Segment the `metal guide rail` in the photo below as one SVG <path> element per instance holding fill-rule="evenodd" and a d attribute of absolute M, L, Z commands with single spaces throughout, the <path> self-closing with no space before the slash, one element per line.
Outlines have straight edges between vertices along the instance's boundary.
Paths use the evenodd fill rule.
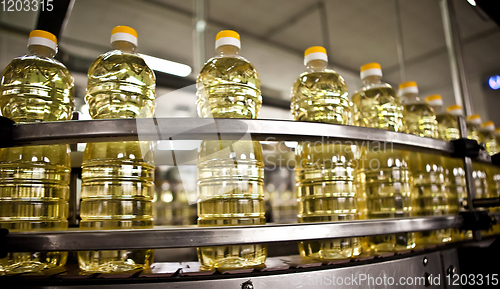
<path fill-rule="evenodd" d="M 352 144 L 365 145 L 376 143 L 449 155 L 457 155 L 455 143 L 403 133 L 393 132 L 379 129 L 320 123 L 274 120 L 242 119 L 170 118 L 155 118 L 49 122 L 29 124 L 15 124 L 10 120 L 0 116 L 0 128 L 4 137 L 0 142 L 1 147 L 11 146 L 128 140 L 150 140 L 226 139 L 230 140 L 247 139 L 274 141 L 292 140 L 297 141 L 339 141 Z M 349 222 L 279 225 L 253 226 L 249 228 L 237 227 L 191 228 L 162 228 L 139 230 L 114 230 L 92 231 L 72 230 L 61 232 L 40 232 L 10 233 L 4 238 L 9 252 L 34 251 L 58 251 L 114 249 L 164 248 L 210 246 L 234 244 L 245 244 L 288 241 L 299 241 L 309 239 L 318 239 L 362 236 L 460 227 L 463 222 L 462 216 L 439 216 L 430 217 L 357 221 Z"/>
<path fill-rule="evenodd" d="M 48 144 L 98 142 L 122 140 L 187 140 L 191 139 L 202 140 L 218 139 L 229 140 L 235 140 L 249 138 L 262 141 L 339 141 L 349 144 L 367 145 L 371 143 L 378 143 L 389 147 L 393 146 L 432 151 L 447 154 L 453 153 L 453 145 L 446 141 L 372 128 L 320 123 L 290 121 L 282 120 L 238 119 L 177 118 L 144 118 L 142 119 L 124 119 L 48 122 L 31 124 L 11 124 L 10 128 L 3 124 L 4 138 L 0 143 L 2 147 L 41 144 Z"/>
<path fill-rule="evenodd" d="M 216 270 L 201 270 L 199 262 L 182 262 L 154 263 L 149 269 L 107 274 L 91 273 L 78 270 L 77 266 L 70 265 L 37 273 L 30 273 L 1 277 L 2 284 L 10 288 L 83 288 L 87 289 L 100 288 L 161 289 L 168 288 L 214 288 L 245 289 L 274 288 L 278 289 L 303 288 L 369 288 L 376 287 L 391 287 L 395 285 L 408 286 L 412 288 L 448 288 L 449 274 L 460 274 L 456 246 L 450 245 L 424 248 L 411 251 L 385 253 L 369 256 L 361 256 L 349 259 L 321 262 L 296 255 L 281 257 L 271 257 L 267 259 L 265 265 L 257 268 L 224 271 Z"/>
<path fill-rule="evenodd" d="M 11 232 L 4 236 L 2 248 L 12 252 L 51 251 L 66 251 L 110 249 L 118 250 L 125 249 L 149 249 L 210 246 L 298 241 L 347 237 L 353 237 L 421 231 L 435 230 L 460 227 L 463 222 L 462 216 L 444 216 L 408 218 L 349 221 L 333 223 L 307 223 L 278 225 L 273 224 L 258 226 L 200 227 L 184 227 L 180 228 L 164 227 L 157 227 L 153 229 L 103 230 L 85 230 L 71 229 L 67 231 L 25 232 Z"/>

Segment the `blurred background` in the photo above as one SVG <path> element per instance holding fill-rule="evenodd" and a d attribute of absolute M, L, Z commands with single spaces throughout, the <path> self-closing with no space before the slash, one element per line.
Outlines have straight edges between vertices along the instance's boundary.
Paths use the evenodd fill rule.
<path fill-rule="evenodd" d="M 215 53 L 215 34 L 221 30 L 231 29 L 240 33 L 242 46 L 241 54 L 255 65 L 260 75 L 264 100 L 259 119 L 293 119 L 289 109 L 291 85 L 304 70 L 303 51 L 310 46 L 321 45 L 327 49 L 330 67 L 346 79 L 350 95 L 361 86 L 358 67 L 369 62 L 380 62 L 384 75 L 383 80 L 395 86 L 404 81 L 412 80 L 417 82 L 421 96 L 441 94 L 446 106 L 456 104 L 439 0 L 356 0 L 352 1 L 336 0 L 315 1 L 305 0 L 78 0 L 71 2 L 60 34 L 58 59 L 67 66 L 75 79 L 76 95 L 76 110 L 81 112 L 80 119 L 90 119 L 84 100 L 88 67 L 97 56 L 109 50 L 109 41 L 112 28 L 118 25 L 132 26 L 138 33 L 139 45 L 138 52 L 158 58 L 160 65 L 155 70 L 157 78 L 157 98 L 164 96 L 169 100 L 159 102 L 156 110 L 159 117 L 196 117 L 195 90 L 193 86 L 202 64 Z M 476 1 L 454 0 L 454 4 L 462 47 L 464 63 L 474 113 L 480 114 L 483 120 L 493 120 L 499 127 L 500 88 L 500 66 L 500 28 L 496 16 L 473 5 Z M 196 205 L 189 205 L 185 191 L 196 187 L 196 166 L 175 167 L 166 162 L 157 164 L 156 179 L 156 225 L 196 225 Z M 268 162 L 265 172 L 265 185 L 268 210 L 268 222 L 285 223 L 296 222 L 296 201 L 293 169 L 274 165 L 293 157 L 294 144 L 266 142 L 263 146 Z M 1 70 L 15 57 L 25 54 L 28 34 L 37 25 L 38 12 L 28 11 L 12 12 L 0 11 L 0 66 Z M 171 149 L 158 145 L 158 156 Z M 194 251 L 186 251 L 186 259 L 192 259 Z M 77 154 L 74 159 L 75 168 L 79 167 Z M 180 176 L 189 176 L 182 182 Z M 77 149 L 83 152 L 83 145 Z"/>

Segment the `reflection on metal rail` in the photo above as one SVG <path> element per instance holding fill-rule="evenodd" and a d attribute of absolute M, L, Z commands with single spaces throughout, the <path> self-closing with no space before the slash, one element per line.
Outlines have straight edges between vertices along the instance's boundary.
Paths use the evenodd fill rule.
<path fill-rule="evenodd" d="M 449 216 L 427 217 L 351 221 L 331 223 L 310 223 L 278 225 L 274 224 L 259 226 L 235 227 L 187 227 L 179 228 L 157 227 L 153 229 L 119 230 L 95 230 L 89 231 L 75 230 L 52 232 L 18 232 L 8 234 L 3 241 L 4 247 L 11 252 L 92 250 L 105 249 L 124 249 L 193 247 L 261 243 L 296 241 L 387 234 L 415 231 L 421 231 L 460 227 L 463 221 L 462 216 Z"/>
<path fill-rule="evenodd" d="M 389 147 L 393 145 L 408 148 L 430 150 L 448 154 L 453 152 L 453 146 L 449 142 L 402 133 L 393 132 L 379 129 L 319 123 L 273 120 L 179 118 L 165 118 L 145 119 L 125 119 L 51 122 L 31 124 L 15 124 L 12 128 L 12 139 L 14 145 L 69 143 L 86 142 L 97 142 L 117 140 L 137 140 L 139 136 L 143 140 L 174 140 L 197 139 L 239 139 L 246 135 L 250 135 L 254 140 L 281 141 L 285 140 L 296 141 L 314 141 L 323 140 L 349 142 L 355 141 L 359 144 L 366 144 L 370 142 L 383 143 Z"/>

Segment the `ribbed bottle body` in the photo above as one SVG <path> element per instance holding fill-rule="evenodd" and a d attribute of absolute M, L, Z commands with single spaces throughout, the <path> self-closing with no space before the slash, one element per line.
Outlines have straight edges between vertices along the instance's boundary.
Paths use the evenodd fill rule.
<path fill-rule="evenodd" d="M 410 152 L 394 149 L 389 143 L 374 143 L 361 148 L 361 160 L 355 175 L 359 194 L 365 198 L 365 215 L 368 219 L 391 218 L 409 217 L 413 216 L 412 207 L 412 179 L 409 167 Z M 353 124 L 357 126 L 376 128 L 399 132 L 404 132 L 403 109 L 400 100 L 393 88 L 389 85 L 384 83 L 370 83 L 355 92 L 352 98 L 353 105 L 352 110 Z M 372 236 L 368 238 L 369 249 L 376 251 L 387 251 L 411 249 L 415 246 L 415 237 L 413 232 L 399 234 Z"/>
<path fill-rule="evenodd" d="M 258 225 L 265 224 L 264 183 L 264 167 L 261 143 L 249 139 L 233 140 L 224 140 L 222 135 L 220 140 L 210 141 L 203 141 L 200 148 L 197 168 L 198 172 L 198 226 L 205 226 Z M 262 103 L 260 88 L 260 81 L 257 71 L 251 63 L 239 55 L 228 55 L 214 57 L 208 60 L 201 70 L 197 80 L 197 100 L 198 116 L 206 118 L 256 118 Z M 261 266 L 267 258 L 267 245 L 261 244 L 239 245 L 208 247 L 198 247 L 198 258 L 203 268 L 218 268 L 223 270 Z"/>
<path fill-rule="evenodd" d="M 122 141 L 115 142 L 88 143 L 84 152 L 82 167 L 81 216 L 80 228 L 89 230 L 153 228 L 154 166 L 152 143 L 144 141 Z M 94 119 L 103 119 L 152 117 L 154 105 L 155 75 L 138 54 L 117 50 L 113 50 L 98 57 L 91 66 L 88 73 L 89 79 L 85 99 L 89 107 L 90 116 Z M 152 263 L 153 250 L 145 249 L 143 250 L 117 250 L 83 251 L 78 254 L 79 265 L 82 270 L 93 272 L 118 272 L 148 267 Z"/>
<path fill-rule="evenodd" d="M 42 145 L 6 148 L 0 149 L 0 228 L 5 228 L 13 232 L 56 230 L 67 230 L 70 170 L 71 172 L 69 145 Z M 64 65 L 51 57 L 32 54 L 14 59 L 3 72 L 0 88 L 0 107 L 2 115 L 18 123 L 28 123 L 70 120 L 74 105 L 74 88 L 73 79 Z M 7 257 L 0 259 L 0 274 L 35 272 L 44 269 L 53 268 L 66 264 L 67 252 L 24 252 L 22 253 L 8 253 Z"/>

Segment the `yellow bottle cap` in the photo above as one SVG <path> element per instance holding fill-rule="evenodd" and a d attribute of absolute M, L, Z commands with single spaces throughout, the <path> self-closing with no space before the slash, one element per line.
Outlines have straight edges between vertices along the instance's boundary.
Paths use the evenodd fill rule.
<path fill-rule="evenodd" d="M 117 26 L 113 28 L 111 35 L 111 43 L 115 42 L 116 41 L 126 41 L 131 43 L 137 46 L 138 42 L 138 35 L 135 29 L 132 28 L 127 26 Z"/>
<path fill-rule="evenodd" d="M 30 32 L 28 42 L 28 46 L 33 45 L 40 45 L 48 47 L 54 50 L 55 51 L 57 51 L 57 37 L 53 34 L 47 31 L 41 30 L 34 30 Z"/>
<path fill-rule="evenodd" d="M 360 71 L 360 76 L 363 80 L 365 77 L 372 76 L 382 76 L 382 72 L 380 64 L 376 63 L 369 63 L 361 66 Z"/>
<path fill-rule="evenodd" d="M 404 82 L 399 85 L 399 89 L 401 89 L 409 87 L 417 87 L 417 86 L 416 82 L 412 81 L 406 81 L 408 82 Z"/>
<path fill-rule="evenodd" d="M 321 60 L 328 61 L 326 49 L 324 47 L 320 46 L 312 46 L 305 50 L 304 55 L 304 63 L 306 66 L 308 62 L 314 60 Z"/>
<path fill-rule="evenodd" d="M 446 110 L 447 112 L 448 113 L 455 116 L 463 115 L 462 107 L 458 105 L 450 105 L 452 106 L 448 106 Z"/>
<path fill-rule="evenodd" d="M 217 33 L 216 37 L 215 48 L 218 48 L 219 46 L 226 45 L 232 45 L 241 48 L 241 45 L 240 36 L 237 32 L 230 30 L 224 30 Z"/>
<path fill-rule="evenodd" d="M 399 93 L 400 95 L 404 95 L 409 93 L 418 94 L 418 87 L 415 81 L 408 81 L 407 82 L 401 83 L 399 86 Z"/>
<path fill-rule="evenodd" d="M 425 98 L 425 102 L 428 104 L 433 107 L 436 106 L 443 106 L 443 100 L 441 96 L 436 94 L 437 95 L 431 95 Z"/>
<path fill-rule="evenodd" d="M 467 116 L 466 120 L 467 122 L 468 123 L 476 125 L 480 125 L 481 123 L 481 119 L 479 115 L 477 114 L 472 114 L 474 115 Z"/>
<path fill-rule="evenodd" d="M 494 122 L 492 121 L 486 121 L 481 124 L 481 130 L 483 131 L 494 132 L 495 128 Z"/>

